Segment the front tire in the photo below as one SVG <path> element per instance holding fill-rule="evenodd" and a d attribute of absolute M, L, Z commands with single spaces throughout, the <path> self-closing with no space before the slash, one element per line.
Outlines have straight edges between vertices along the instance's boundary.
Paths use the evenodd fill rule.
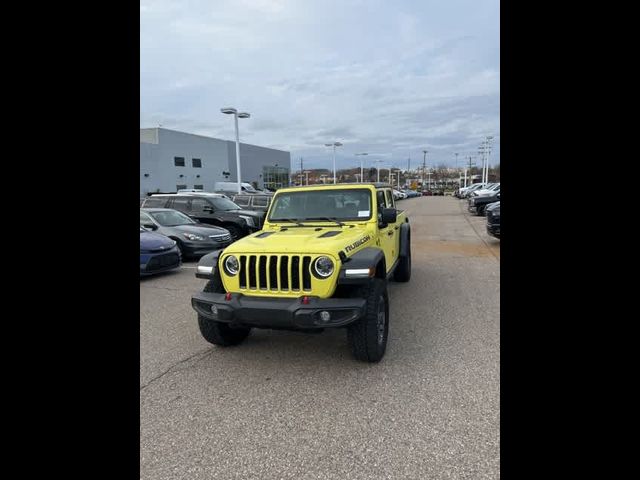
<path fill-rule="evenodd" d="M 347 337 L 353 356 L 358 360 L 371 363 L 379 362 L 384 357 L 388 337 L 389 319 L 389 308 L 386 281 L 375 277 L 370 284 L 354 292 L 357 296 L 366 298 L 366 312 L 363 317 L 348 327 Z"/>
<path fill-rule="evenodd" d="M 198 324 L 202 335 L 209 343 L 220 346 L 228 346 L 237 345 L 243 342 L 248 336 L 251 329 L 246 327 L 240 328 L 236 328 L 230 327 L 227 323 L 211 320 L 199 314 L 198 317 Z M 217 293 L 225 293 L 225 290 L 219 277 L 217 276 L 208 282 L 203 291 Z"/>

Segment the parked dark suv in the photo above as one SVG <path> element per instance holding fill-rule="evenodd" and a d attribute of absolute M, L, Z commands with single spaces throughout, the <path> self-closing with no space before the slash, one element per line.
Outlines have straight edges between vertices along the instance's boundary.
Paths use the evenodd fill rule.
<path fill-rule="evenodd" d="M 152 195 L 146 198 L 142 206 L 146 208 L 169 208 L 177 210 L 203 223 L 222 227 L 228 230 L 234 241 L 260 229 L 262 225 L 262 213 L 250 210 L 244 210 L 224 195 L 207 193 L 199 194 L 191 193 L 187 195 L 171 194 Z"/>

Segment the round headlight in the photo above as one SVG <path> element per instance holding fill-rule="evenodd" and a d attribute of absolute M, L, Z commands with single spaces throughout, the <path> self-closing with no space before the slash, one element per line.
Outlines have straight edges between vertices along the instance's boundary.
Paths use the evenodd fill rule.
<path fill-rule="evenodd" d="M 227 273 L 232 276 L 237 274 L 239 270 L 239 263 L 236 257 L 232 255 L 231 255 L 225 258 L 224 265 L 226 273 Z"/>
<path fill-rule="evenodd" d="M 321 256 L 316 259 L 313 265 L 313 270 L 317 277 L 322 278 L 327 278 L 333 273 L 334 269 L 334 263 L 330 258 L 325 256 Z"/>

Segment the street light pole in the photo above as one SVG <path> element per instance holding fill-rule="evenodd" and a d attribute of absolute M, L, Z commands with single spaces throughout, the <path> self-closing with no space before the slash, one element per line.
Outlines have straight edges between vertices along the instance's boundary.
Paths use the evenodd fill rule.
<path fill-rule="evenodd" d="M 424 157 L 423 158 L 422 176 L 421 177 L 422 190 L 424 190 L 424 177 L 426 166 L 426 155 L 428 152 L 428 150 L 423 150 Z"/>
<path fill-rule="evenodd" d="M 361 171 L 360 174 L 360 183 L 364 183 L 363 180 L 363 160 L 361 157 L 360 162 Z M 365 152 L 361 153 L 357 153 L 354 155 L 359 156 L 365 156 L 369 154 Z"/>
<path fill-rule="evenodd" d="M 380 183 L 380 168 L 378 167 L 376 168 L 377 174 L 377 183 Z M 383 160 L 382 159 L 379 159 L 375 160 L 375 163 L 380 164 L 378 163 L 382 163 Z"/>
<path fill-rule="evenodd" d="M 333 148 L 333 183 L 336 184 L 336 170 L 335 155 L 335 151 L 337 146 L 342 146 L 343 144 L 339 142 L 334 142 L 332 143 L 328 143 L 324 145 L 327 146 L 332 146 Z"/>
<path fill-rule="evenodd" d="M 221 112 L 225 114 L 233 114 L 235 122 L 236 150 L 236 158 L 237 176 L 237 180 L 238 194 L 242 194 L 241 183 L 241 175 L 240 152 L 239 131 L 238 122 L 238 118 L 250 118 L 250 114 L 245 112 L 238 113 L 237 109 L 230 107 L 221 108 Z"/>

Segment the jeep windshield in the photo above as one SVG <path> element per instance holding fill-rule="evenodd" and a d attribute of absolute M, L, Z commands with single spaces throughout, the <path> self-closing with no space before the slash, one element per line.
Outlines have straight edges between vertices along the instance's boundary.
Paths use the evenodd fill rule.
<path fill-rule="evenodd" d="M 348 221 L 365 221 L 371 219 L 371 194 L 369 189 L 348 189 L 326 190 L 310 190 L 281 193 L 275 196 L 269 216 L 269 222 L 298 222 L 307 220 L 331 222 Z"/>

